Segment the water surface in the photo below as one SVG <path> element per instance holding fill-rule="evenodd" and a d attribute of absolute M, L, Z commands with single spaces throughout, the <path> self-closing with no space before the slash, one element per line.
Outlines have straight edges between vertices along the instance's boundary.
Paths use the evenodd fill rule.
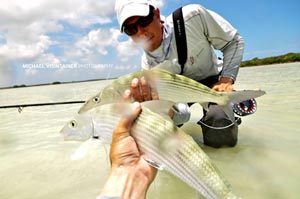
<path fill-rule="evenodd" d="M 247 68 L 241 68 L 235 87 L 237 89 L 253 89 L 260 88 L 266 91 L 266 95 L 257 99 L 258 105 L 258 110 L 255 114 L 243 118 L 243 122 L 240 126 L 238 146 L 231 148 L 216 149 L 201 145 L 204 151 L 208 154 L 238 195 L 251 199 L 298 198 L 300 194 L 300 146 L 300 120 L 299 90 L 300 84 L 300 63 L 295 63 Z M 38 107 L 26 107 L 20 114 L 17 109 L 0 109 L 0 199 L 11 199 L 28 198 L 33 199 L 69 199 L 95 198 L 104 183 L 109 171 L 109 163 L 107 156 L 108 146 L 104 146 L 94 140 L 87 143 L 71 142 L 64 142 L 58 132 L 62 127 L 77 111 L 81 104 Z M 0 89 L 0 105 L 20 104 L 78 100 L 86 100 L 106 85 L 109 81 L 89 82 L 10 89 Z M 148 199 L 166 198 L 171 199 L 196 198 L 197 194 L 193 189 L 169 174 L 164 172 L 160 172 L 148 192 Z M 192 124 L 187 124 L 183 128 L 193 134 L 201 134 L 201 128 Z M 195 105 L 193 115 L 200 114 L 201 109 Z"/>

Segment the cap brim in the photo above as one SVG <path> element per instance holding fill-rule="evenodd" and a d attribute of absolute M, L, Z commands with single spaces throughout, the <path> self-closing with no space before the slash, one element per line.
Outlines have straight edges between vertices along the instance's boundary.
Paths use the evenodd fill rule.
<path fill-rule="evenodd" d="M 122 28 L 124 24 L 125 21 L 129 18 L 135 16 L 145 16 L 149 15 L 150 9 L 149 5 L 143 4 L 135 4 L 137 5 L 125 7 L 123 11 L 122 10 L 122 15 L 120 17 L 120 23 L 119 21 L 120 26 L 120 30 L 122 33 Z"/>

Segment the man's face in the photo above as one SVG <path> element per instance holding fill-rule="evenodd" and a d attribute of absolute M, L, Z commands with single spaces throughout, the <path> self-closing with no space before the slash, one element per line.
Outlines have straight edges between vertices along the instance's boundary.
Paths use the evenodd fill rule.
<path fill-rule="evenodd" d="M 153 20 L 150 24 L 145 27 L 141 27 L 143 26 L 137 24 L 137 31 L 135 34 L 131 35 L 130 36 L 132 40 L 142 46 L 143 49 L 149 51 L 153 51 L 159 47 L 162 41 L 163 33 L 163 26 L 161 22 L 160 17 L 159 9 L 155 9 L 155 14 L 154 12 Z M 125 21 L 124 26 L 133 24 L 137 22 L 142 17 L 138 16 L 134 16 L 129 18 Z"/>

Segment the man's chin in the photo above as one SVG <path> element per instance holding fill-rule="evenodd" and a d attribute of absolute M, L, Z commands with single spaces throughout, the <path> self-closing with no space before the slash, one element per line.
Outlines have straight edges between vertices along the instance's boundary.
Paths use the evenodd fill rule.
<path fill-rule="evenodd" d="M 151 51 L 149 52 L 156 50 L 152 47 L 154 46 L 152 40 L 153 39 L 148 39 L 150 40 L 144 41 L 145 40 L 137 42 L 137 45 L 144 49 L 144 50 L 149 51 Z"/>
<path fill-rule="evenodd" d="M 154 51 L 156 49 L 153 44 L 152 42 L 145 42 L 143 46 L 143 49 L 150 52 Z"/>

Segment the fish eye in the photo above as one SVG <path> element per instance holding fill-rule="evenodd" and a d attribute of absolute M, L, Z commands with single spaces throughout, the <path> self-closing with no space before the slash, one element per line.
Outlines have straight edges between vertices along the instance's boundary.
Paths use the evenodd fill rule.
<path fill-rule="evenodd" d="M 99 103 L 100 102 L 100 98 L 97 96 L 93 98 L 93 102 L 95 103 Z"/>
<path fill-rule="evenodd" d="M 69 124 L 69 125 L 71 128 L 75 128 L 77 125 L 77 121 L 75 120 L 71 120 Z"/>

